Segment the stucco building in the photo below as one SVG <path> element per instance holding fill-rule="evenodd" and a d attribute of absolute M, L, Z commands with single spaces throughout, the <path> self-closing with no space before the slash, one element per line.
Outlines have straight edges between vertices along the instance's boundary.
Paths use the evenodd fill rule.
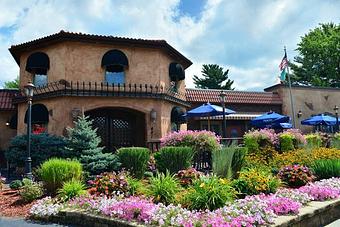
<path fill-rule="evenodd" d="M 30 81 L 36 85 L 35 94 L 33 98 L 32 117 L 33 128 L 59 135 L 63 135 L 67 127 L 72 125 L 77 116 L 83 113 L 93 119 L 105 146 L 109 149 L 114 149 L 121 146 L 146 146 L 147 142 L 161 137 L 171 130 L 171 112 L 177 109 L 184 109 L 189 106 L 185 98 L 184 70 L 193 63 L 163 40 L 149 40 L 122 38 L 110 36 L 89 35 L 62 31 L 56 34 L 14 46 L 9 49 L 20 68 L 20 89 Z M 17 134 L 24 134 L 26 130 L 26 98 L 21 91 L 13 100 L 17 107 Z"/>
<path fill-rule="evenodd" d="M 9 50 L 20 69 L 20 90 L 0 89 L 0 151 L 7 148 L 10 140 L 14 135 L 26 134 L 26 117 L 27 101 L 22 89 L 31 80 L 35 85 L 32 112 L 33 131 L 36 133 L 45 132 L 58 135 L 65 135 L 66 130 L 80 114 L 85 114 L 94 120 L 94 127 L 98 128 L 98 133 L 102 140 L 102 145 L 111 151 L 123 146 L 147 146 L 158 143 L 159 139 L 172 130 L 185 129 L 207 129 L 207 118 L 193 118 L 185 122 L 182 116 L 185 111 L 208 102 L 220 105 L 219 90 L 185 88 L 185 70 L 193 63 L 164 40 L 148 40 L 84 34 L 61 31 L 55 34 L 17 45 L 11 46 Z M 249 123 L 251 119 L 269 111 L 273 111 L 292 116 L 288 88 L 283 85 L 276 85 L 268 88 L 263 92 L 225 91 L 227 95 L 227 108 L 234 110 L 237 114 L 227 115 L 227 137 L 241 137 L 243 133 L 251 128 Z M 299 125 L 300 120 L 319 113 L 330 112 L 340 99 L 340 89 L 317 88 L 293 86 L 293 94 L 296 113 L 300 110 L 302 114 L 297 120 L 297 127 L 305 131 L 313 129 Z M 211 129 L 221 135 L 222 129 L 222 117 L 213 117 L 211 121 Z"/>

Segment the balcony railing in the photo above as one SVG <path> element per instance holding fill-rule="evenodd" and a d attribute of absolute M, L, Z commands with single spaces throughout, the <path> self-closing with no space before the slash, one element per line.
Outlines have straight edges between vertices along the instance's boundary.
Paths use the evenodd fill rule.
<path fill-rule="evenodd" d="M 89 82 L 71 81 L 62 80 L 50 83 L 44 86 L 36 87 L 34 90 L 34 100 L 38 100 L 52 97 L 69 96 L 83 96 L 87 97 L 91 96 L 122 97 L 132 97 L 147 98 L 162 99 L 181 104 L 189 107 L 190 105 L 185 98 L 185 94 L 174 91 L 171 87 L 168 88 L 160 85 L 138 84 L 112 84 L 104 82 Z M 16 103 L 24 102 L 26 98 L 23 90 L 19 90 L 19 93 L 15 97 L 13 101 Z"/>

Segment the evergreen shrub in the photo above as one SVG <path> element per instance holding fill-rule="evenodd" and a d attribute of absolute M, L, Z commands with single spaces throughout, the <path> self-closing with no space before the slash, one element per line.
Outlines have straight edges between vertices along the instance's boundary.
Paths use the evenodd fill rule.
<path fill-rule="evenodd" d="M 44 133 L 40 134 L 31 134 L 31 151 L 32 167 L 38 166 L 43 162 L 52 157 L 65 157 L 65 146 L 67 145 L 67 141 L 62 137 L 57 136 Z M 18 135 L 11 140 L 9 148 L 5 152 L 5 158 L 11 163 L 16 165 L 20 167 L 24 167 L 27 156 L 27 135 Z"/>
<path fill-rule="evenodd" d="M 67 148 L 67 157 L 72 158 L 76 158 L 83 164 L 84 170 L 88 172 L 93 175 L 99 174 L 103 172 L 118 170 L 120 164 L 117 156 L 111 153 L 103 153 L 103 147 L 99 147 L 101 140 L 97 133 L 97 129 L 92 129 L 92 120 L 89 120 L 89 117 L 81 116 L 73 123 L 75 124 L 74 128 L 67 128 L 67 139 L 68 143 Z"/>
<path fill-rule="evenodd" d="M 156 162 L 156 166 L 158 170 L 159 171 L 164 173 L 168 171 L 172 174 L 174 174 L 181 170 L 191 167 L 194 153 L 192 149 L 193 148 L 187 147 L 162 147 L 159 152 L 155 153 L 154 157 Z"/>
<path fill-rule="evenodd" d="M 130 147 L 126 148 L 120 148 L 117 153 L 120 162 L 122 166 L 120 167 L 122 167 L 129 171 L 130 174 L 135 177 L 141 179 L 146 171 L 148 166 L 148 162 L 150 159 L 150 152 L 147 148 L 137 147 Z"/>

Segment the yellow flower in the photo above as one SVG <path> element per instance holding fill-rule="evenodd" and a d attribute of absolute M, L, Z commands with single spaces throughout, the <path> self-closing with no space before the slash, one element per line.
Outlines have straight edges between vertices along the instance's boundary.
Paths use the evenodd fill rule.
<path fill-rule="evenodd" d="M 201 183 L 200 186 L 202 189 L 205 185 L 205 183 Z"/>

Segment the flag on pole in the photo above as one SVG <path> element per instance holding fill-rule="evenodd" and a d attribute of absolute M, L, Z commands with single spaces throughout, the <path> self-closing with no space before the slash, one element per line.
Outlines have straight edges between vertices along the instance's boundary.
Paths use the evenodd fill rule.
<path fill-rule="evenodd" d="M 280 79 L 281 81 L 285 81 L 286 79 L 287 69 L 288 65 L 288 61 L 286 51 L 285 54 L 279 66 L 280 72 L 281 70 Z"/>
<path fill-rule="evenodd" d="M 281 71 L 287 67 L 288 66 L 288 62 L 287 55 L 286 52 L 279 66 L 280 70 Z"/>

